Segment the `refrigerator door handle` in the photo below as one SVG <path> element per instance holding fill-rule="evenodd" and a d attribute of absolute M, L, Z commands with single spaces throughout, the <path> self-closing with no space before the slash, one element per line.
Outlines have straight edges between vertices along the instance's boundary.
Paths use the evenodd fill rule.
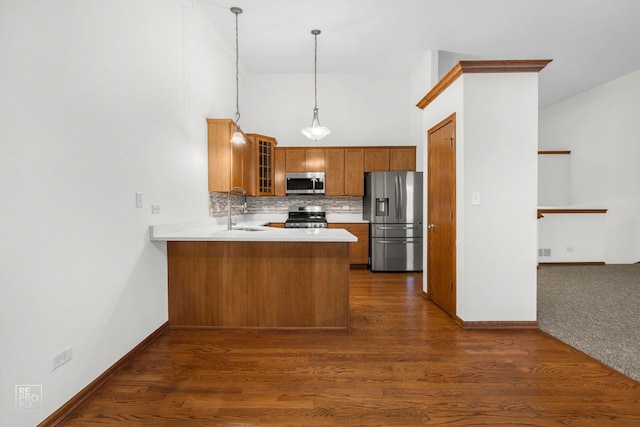
<path fill-rule="evenodd" d="M 376 226 L 376 229 L 379 230 L 407 230 L 416 228 L 412 225 L 405 225 L 401 226 Z"/>
<path fill-rule="evenodd" d="M 401 189 L 400 184 L 401 184 L 400 180 L 399 175 L 395 175 L 394 180 L 395 178 L 395 198 L 396 218 L 398 219 L 402 218 L 401 211 Z"/>
<path fill-rule="evenodd" d="M 399 184 L 398 188 L 399 190 L 399 201 L 398 206 L 399 204 L 398 214 L 399 212 L 398 218 L 400 219 L 404 218 L 403 208 L 404 204 L 404 184 L 402 180 L 402 175 L 398 174 L 398 178 Z"/>

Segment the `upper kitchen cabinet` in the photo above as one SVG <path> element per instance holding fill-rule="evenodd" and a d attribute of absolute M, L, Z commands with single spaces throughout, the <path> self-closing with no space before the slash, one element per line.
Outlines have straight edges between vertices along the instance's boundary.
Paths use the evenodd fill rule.
<path fill-rule="evenodd" d="M 386 147 L 366 147 L 364 153 L 364 171 L 368 172 L 389 171 L 389 149 Z"/>
<path fill-rule="evenodd" d="M 325 168 L 327 172 L 325 179 L 325 196 L 342 196 L 345 192 L 345 148 L 326 148 L 324 157 L 325 163 Z"/>
<path fill-rule="evenodd" d="M 345 178 L 344 183 L 345 195 L 350 196 L 364 196 L 364 148 L 345 148 Z"/>
<path fill-rule="evenodd" d="M 286 148 L 285 153 L 285 172 L 325 172 L 325 148 L 303 148 L 297 147 L 295 148 Z"/>
<path fill-rule="evenodd" d="M 208 129 L 208 187 L 210 192 L 227 192 L 233 187 L 241 187 L 247 190 L 248 194 L 253 195 L 253 176 L 252 161 L 253 153 L 251 140 L 247 138 L 247 144 L 236 144 L 229 142 L 236 127 L 235 122 L 230 119 L 207 119 Z"/>
<path fill-rule="evenodd" d="M 259 196 L 271 196 L 275 195 L 275 149 L 278 141 L 272 137 L 256 134 L 247 134 L 247 137 L 251 140 L 253 155 L 252 161 L 254 178 L 251 186 L 252 194 Z"/>
<path fill-rule="evenodd" d="M 410 146 L 408 147 L 391 147 L 389 150 L 389 171 L 416 171 L 416 146 Z"/>
<path fill-rule="evenodd" d="M 345 147 L 343 148 L 335 147 L 325 149 L 325 166 L 326 176 L 325 180 L 326 186 L 326 196 L 360 196 L 364 195 L 364 148 Z"/>
<path fill-rule="evenodd" d="M 274 196 L 286 196 L 285 176 L 286 148 L 275 148 L 274 167 L 275 172 L 274 183 Z"/>
<path fill-rule="evenodd" d="M 389 147 L 366 147 L 365 150 L 364 164 L 365 172 L 390 171 L 415 171 L 416 167 L 416 150 L 415 146 L 393 146 Z"/>

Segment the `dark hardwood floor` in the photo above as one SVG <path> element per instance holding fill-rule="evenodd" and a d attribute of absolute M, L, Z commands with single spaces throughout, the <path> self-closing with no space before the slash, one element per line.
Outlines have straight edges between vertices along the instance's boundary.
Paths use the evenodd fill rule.
<path fill-rule="evenodd" d="M 407 426 L 430 425 L 466 426 L 640 426 L 640 384 L 538 330 L 462 330 L 439 309 L 421 295 L 422 276 L 418 274 L 373 274 L 365 270 L 351 270 L 350 330 L 340 332 L 171 330 L 157 340 L 74 413 L 64 426 L 318 426 Z"/>

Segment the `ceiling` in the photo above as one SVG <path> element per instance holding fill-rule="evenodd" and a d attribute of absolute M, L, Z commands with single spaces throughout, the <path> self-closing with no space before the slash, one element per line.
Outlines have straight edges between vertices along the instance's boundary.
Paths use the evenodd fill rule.
<path fill-rule="evenodd" d="M 312 73 L 314 43 L 310 30 L 319 28 L 322 32 L 318 37 L 318 73 L 410 73 L 429 51 L 447 51 L 462 59 L 554 59 L 540 74 L 540 107 L 546 106 L 640 68 L 640 1 L 634 0 L 296 0 L 199 0 L 218 29 L 231 45 L 235 46 L 235 15 L 228 10 L 232 6 L 242 7 L 243 11 L 239 16 L 239 57 L 244 69 L 250 73 Z"/>

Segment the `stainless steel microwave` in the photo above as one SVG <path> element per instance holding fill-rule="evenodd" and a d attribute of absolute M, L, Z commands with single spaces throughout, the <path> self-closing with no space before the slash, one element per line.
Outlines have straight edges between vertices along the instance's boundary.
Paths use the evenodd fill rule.
<path fill-rule="evenodd" d="M 325 172 L 290 172 L 285 174 L 286 194 L 325 194 Z"/>

